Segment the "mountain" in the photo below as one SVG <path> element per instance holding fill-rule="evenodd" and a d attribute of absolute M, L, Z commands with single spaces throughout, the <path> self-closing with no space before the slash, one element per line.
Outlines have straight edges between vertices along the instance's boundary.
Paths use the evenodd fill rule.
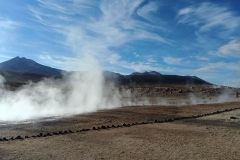
<path fill-rule="evenodd" d="M 103 76 L 108 77 L 117 77 L 121 76 L 121 74 L 113 72 L 107 71 L 103 71 L 102 74 L 103 72 Z"/>
<path fill-rule="evenodd" d="M 47 77 L 57 78 L 61 78 L 63 74 L 68 75 L 75 72 L 69 72 L 57 69 L 42 65 L 30 59 L 16 57 L 10 60 L 0 63 L 0 74 L 6 79 L 8 83 L 12 83 L 17 85 L 17 86 L 30 80 L 34 82 L 38 82 Z M 212 84 L 201 79 L 195 76 L 190 76 L 168 75 L 163 75 L 158 72 L 154 71 L 140 73 L 138 72 L 134 72 L 129 75 L 122 75 L 118 73 L 107 71 L 103 71 L 103 75 L 107 84 L 109 82 L 114 82 L 115 84 L 122 85 L 149 85 L 174 84 L 189 85 L 187 84 L 196 85 L 212 85 Z"/>
<path fill-rule="evenodd" d="M 155 71 L 152 71 L 148 72 L 146 71 L 142 73 L 138 72 L 134 72 L 130 75 L 162 75 L 160 73 Z"/>
<path fill-rule="evenodd" d="M 188 76 L 170 75 L 163 75 L 157 72 L 153 71 L 149 72 L 137 73 L 135 72 L 129 75 L 119 77 L 118 82 L 123 85 L 131 84 L 136 85 L 152 85 L 159 84 L 157 85 L 166 84 L 170 85 L 172 84 L 191 85 L 212 85 L 212 84 L 199 78 L 195 76 Z"/>
<path fill-rule="evenodd" d="M 25 57 L 19 58 L 21 57 L 16 57 L 14 58 L 4 62 L 0 63 L 0 70 L 7 71 L 23 72 L 34 73 L 48 75 L 52 75 L 54 76 L 63 74 L 61 73 L 63 72 L 67 72 L 62 70 L 57 69 L 42 65 L 30 59 L 26 59 Z"/>

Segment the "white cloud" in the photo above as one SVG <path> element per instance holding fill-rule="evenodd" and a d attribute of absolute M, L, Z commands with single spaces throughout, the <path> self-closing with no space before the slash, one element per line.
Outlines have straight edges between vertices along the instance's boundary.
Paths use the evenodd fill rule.
<path fill-rule="evenodd" d="M 208 57 L 200 56 L 196 56 L 194 57 L 198 60 L 201 60 L 206 61 L 210 59 Z"/>
<path fill-rule="evenodd" d="M 215 63 L 208 63 L 204 65 L 206 66 L 202 66 L 202 67 L 195 70 L 195 71 L 200 72 L 216 72 L 216 71 L 224 73 L 223 72 L 225 71 L 230 72 L 228 71 L 240 72 L 240 62 L 219 62 Z"/>
<path fill-rule="evenodd" d="M 116 64 L 121 57 L 122 56 L 120 56 L 117 54 L 112 54 L 107 60 L 110 62 L 108 63 L 115 64 Z"/>
<path fill-rule="evenodd" d="M 191 11 L 192 13 L 192 8 L 183 8 L 185 9 L 181 9 L 178 13 L 178 16 L 189 14 Z"/>
<path fill-rule="evenodd" d="M 55 55 L 53 56 L 47 53 L 42 53 L 44 54 L 38 54 L 37 56 L 41 61 L 42 59 L 41 64 L 42 64 L 55 67 L 56 68 L 68 71 L 72 71 L 81 70 L 81 62 L 80 60 L 76 58 L 72 58 L 63 56 L 57 56 Z"/>
<path fill-rule="evenodd" d="M 147 63 L 149 62 L 134 62 L 120 61 L 118 65 L 128 69 L 130 69 L 136 72 L 151 71 L 156 71 L 160 72 L 164 71 L 165 72 L 169 72 L 173 71 L 173 69 L 167 68 L 163 68 L 160 66 L 159 65 L 155 66 L 154 66 L 150 64 Z"/>
<path fill-rule="evenodd" d="M 156 2 L 152 1 L 150 2 L 137 10 L 137 14 L 141 17 L 145 19 L 154 23 L 159 22 L 159 19 L 155 18 L 155 15 L 154 15 L 159 9 L 161 5 L 159 2 Z"/>
<path fill-rule="evenodd" d="M 19 29 L 17 28 L 24 25 L 16 21 L 12 20 L 8 18 L 5 18 L 0 16 L 0 36 L 1 34 L 0 43 L 1 46 L 1 43 L 8 43 L 8 40 L 14 41 L 16 36 L 16 34 L 14 34 L 16 30 L 17 29 Z"/>
<path fill-rule="evenodd" d="M 221 68 L 225 66 L 225 63 L 218 63 L 214 64 L 211 64 L 207 66 L 205 66 L 195 70 L 195 71 L 200 72 L 213 71 L 218 68 Z"/>
<path fill-rule="evenodd" d="M 171 72 L 174 70 L 168 67 L 164 68 L 158 64 L 154 63 L 156 61 L 152 59 L 147 59 L 147 61 L 145 62 L 141 61 L 133 62 L 129 62 L 125 60 L 122 60 L 120 55 L 115 54 L 113 54 L 108 58 L 105 60 L 107 61 L 114 66 L 116 66 L 122 68 L 129 69 L 137 72 L 150 71 L 154 71 L 163 72 L 161 71 L 167 72 Z M 153 63 L 155 64 L 152 64 Z"/>
<path fill-rule="evenodd" d="M 168 57 L 163 57 L 163 61 L 168 64 L 173 65 L 182 65 L 182 60 L 184 59 L 180 58 Z"/>
<path fill-rule="evenodd" d="M 71 5 L 67 4 L 68 7 L 70 5 L 69 13 L 80 14 L 86 17 L 79 21 L 71 20 L 66 14 L 64 18 L 62 14 L 69 11 L 65 8 L 56 1 L 44 2 L 46 1 L 39 0 L 42 8 L 37 10 L 30 7 L 29 8 L 33 15 L 33 16 L 38 17 L 40 23 L 48 27 L 52 27 L 57 31 L 62 28 L 66 29 L 66 31 L 60 31 L 64 34 L 69 34 L 67 33 L 72 32 L 68 30 L 78 30 L 76 31 L 71 31 L 80 34 L 78 40 L 86 46 L 85 44 L 90 43 L 99 45 L 104 46 L 105 51 L 111 46 L 119 46 L 125 43 L 130 41 L 141 40 L 149 40 L 167 43 L 167 41 L 159 35 L 155 33 L 146 30 L 146 28 L 141 28 L 147 25 L 142 22 L 135 19 L 131 16 L 135 13 L 135 11 L 144 0 L 128 1 L 124 0 L 120 1 L 105 1 L 97 2 L 95 1 L 90 3 L 86 1 L 81 1 L 77 0 Z M 90 17 L 85 14 L 83 14 L 76 12 L 84 7 L 86 13 L 98 12 L 98 15 L 94 17 Z M 53 11 L 52 10 L 56 12 L 51 17 L 45 9 Z M 70 23 L 72 25 L 65 25 Z M 98 46 L 97 48 L 98 52 L 99 50 Z M 74 10 L 70 9 L 74 8 Z M 42 17 L 43 15 L 44 19 Z"/>
<path fill-rule="evenodd" d="M 240 79 L 233 79 L 235 80 L 230 79 L 225 81 L 224 81 L 222 85 L 226 86 L 239 87 L 240 87 Z"/>
<path fill-rule="evenodd" d="M 44 8 L 50 9 L 50 10 L 58 12 L 65 14 L 74 14 L 73 9 L 69 3 L 56 3 L 56 1 L 50 0 L 47 1 L 43 0 L 36 0 L 38 1 L 40 6 Z"/>
<path fill-rule="evenodd" d="M 0 54 L 0 58 L 4 58 L 9 59 L 14 58 L 12 56 L 4 55 L 5 54 Z"/>
<path fill-rule="evenodd" d="M 38 0 L 40 8 L 28 6 L 29 11 L 31 12 L 35 22 L 39 23 L 38 28 L 42 28 L 49 32 L 60 34 L 66 37 L 66 41 L 58 42 L 71 48 L 76 55 L 77 58 L 82 59 L 88 55 L 95 57 L 102 63 L 105 63 L 102 61 L 108 61 L 108 63 L 122 66 L 126 64 L 126 68 L 139 70 L 140 68 L 147 67 L 143 70 L 153 69 L 147 62 L 131 63 L 121 60 L 121 54 L 117 52 L 118 48 L 127 43 L 133 41 L 153 41 L 153 42 L 169 44 L 168 40 L 167 40 L 153 30 L 149 30 L 150 27 L 158 27 L 161 25 L 152 25 L 134 18 L 134 16 L 137 12 L 150 20 L 148 16 L 149 16 L 158 9 L 157 3 L 150 2 L 142 7 L 141 5 L 144 0 L 134 0 L 136 1 L 129 0 L 109 1 L 105 0 L 101 1 L 76 0 L 72 3 L 57 1 L 52 1 L 46 2 L 42 0 Z M 55 56 L 52 52 L 50 61 L 57 66 L 65 62 L 62 60 L 57 60 L 53 58 Z M 139 54 L 134 52 L 135 57 L 139 57 Z M 66 65 L 69 63 L 66 60 Z"/>
<path fill-rule="evenodd" d="M 10 59 L 14 57 L 8 55 L 2 54 L 0 54 L 0 63 Z M 2 48 L 0 48 L 0 51 L 2 51 Z"/>
<path fill-rule="evenodd" d="M 226 30 L 233 30 L 238 29 L 238 28 L 240 24 L 240 17 L 235 15 L 236 14 L 231 11 L 226 7 L 225 7 L 211 3 L 206 2 L 199 5 L 198 5 L 182 9 L 178 12 L 178 16 L 177 16 L 179 24 L 180 23 L 187 24 L 195 26 L 200 27 L 199 31 L 205 32 L 215 28 L 216 27 L 221 27 L 225 29 Z"/>
<path fill-rule="evenodd" d="M 157 61 L 151 58 L 150 58 L 146 60 L 150 63 L 154 63 L 157 62 Z"/>
<path fill-rule="evenodd" d="M 16 28 L 20 26 L 23 26 L 23 24 L 16 21 L 12 20 L 8 18 L 0 17 L 0 29 L 3 30 L 11 30 Z"/>
<path fill-rule="evenodd" d="M 236 41 L 237 40 L 233 40 L 231 41 L 227 44 L 222 46 L 223 47 L 220 47 L 218 51 L 223 54 L 227 55 L 228 54 L 237 54 L 235 53 L 240 54 L 240 42 Z"/>
<path fill-rule="evenodd" d="M 140 55 L 135 52 L 132 53 L 136 56 L 134 57 L 140 57 L 138 56 Z"/>

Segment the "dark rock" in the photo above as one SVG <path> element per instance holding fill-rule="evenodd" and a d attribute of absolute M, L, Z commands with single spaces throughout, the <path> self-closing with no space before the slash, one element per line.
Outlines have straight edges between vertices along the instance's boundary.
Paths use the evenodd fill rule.
<path fill-rule="evenodd" d="M 9 140 L 5 137 L 4 136 L 3 141 L 7 141 Z"/>
<path fill-rule="evenodd" d="M 47 133 L 47 136 L 52 136 L 52 134 L 51 133 Z"/>
<path fill-rule="evenodd" d="M 20 136 L 18 136 L 14 139 L 19 139 L 23 140 L 24 139 Z"/>
<path fill-rule="evenodd" d="M 80 131 L 90 131 L 90 129 L 83 129 Z"/>

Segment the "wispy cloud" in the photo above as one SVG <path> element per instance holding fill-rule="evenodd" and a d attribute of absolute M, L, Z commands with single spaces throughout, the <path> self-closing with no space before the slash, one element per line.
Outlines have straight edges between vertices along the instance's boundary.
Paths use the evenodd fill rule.
<path fill-rule="evenodd" d="M 149 3 L 147 7 L 145 5 L 141 6 L 143 0 L 129 1 L 122 0 L 118 1 L 96 1 L 76 0 L 72 3 L 67 1 L 64 4 L 58 1 L 49 1 L 49 2 L 38 0 L 40 7 L 36 8 L 37 7 L 28 6 L 29 11 L 31 12 L 35 22 L 37 22 L 42 26 L 39 26 L 50 30 L 65 37 L 65 41 L 58 42 L 71 48 L 78 58 L 82 59 L 88 55 L 95 57 L 102 63 L 106 63 L 118 65 L 127 65 L 129 69 L 138 70 L 145 69 L 158 69 L 156 68 L 151 68 L 151 66 L 142 62 L 137 63 L 127 62 L 127 60 L 121 60 L 121 53 L 117 51 L 121 46 L 129 42 L 136 41 L 153 41 L 159 43 L 169 43 L 168 41 L 157 33 L 148 30 L 147 28 L 149 27 L 146 23 L 134 18 L 137 10 L 142 13 L 147 10 L 151 11 L 150 7 L 157 4 Z M 51 53 L 52 58 L 48 60 L 56 66 L 60 66 L 62 62 L 63 64 L 72 66 L 67 61 L 56 59 L 54 53 Z M 135 58 L 139 56 L 139 54 L 135 54 Z M 154 9 L 158 9 L 156 5 Z M 77 67 L 69 67 L 73 69 Z M 42 59 L 48 57 L 41 57 Z M 69 7 L 64 7 L 65 5 Z"/>
<path fill-rule="evenodd" d="M 240 42 L 236 40 L 234 40 L 230 41 L 228 44 L 221 46 L 223 47 L 220 47 L 218 51 L 223 54 L 227 55 L 232 54 L 239 54 L 240 56 Z"/>
<path fill-rule="evenodd" d="M 221 85 L 225 85 L 229 86 L 238 87 L 240 86 L 240 83 L 237 83 L 238 78 L 239 80 L 240 74 L 239 76 L 240 70 L 239 65 L 240 67 L 240 61 L 238 62 L 222 62 L 210 63 L 202 64 L 200 68 L 197 69 L 192 71 L 194 74 L 199 76 L 205 80 L 207 80 L 212 83 Z M 231 82 L 233 83 L 230 83 Z"/>
<path fill-rule="evenodd" d="M 38 1 L 40 6 L 44 8 L 46 8 L 50 10 L 55 11 L 59 13 L 68 14 L 74 14 L 72 6 L 70 4 L 72 3 L 67 3 L 71 1 L 62 1 L 62 3 L 56 3 L 56 1 L 51 0 L 47 1 L 43 0 L 36 0 Z"/>
<path fill-rule="evenodd" d="M 134 57 L 140 57 L 138 56 L 140 55 L 135 52 L 132 53 L 136 56 Z"/>
<path fill-rule="evenodd" d="M 197 72 L 222 72 L 222 75 L 225 71 L 229 72 L 232 71 L 236 72 L 240 72 L 240 67 L 239 69 L 240 62 L 218 62 L 216 63 L 209 63 L 204 65 L 206 66 L 203 66 L 195 70 Z"/>
<path fill-rule="evenodd" d="M 12 20 L 8 18 L 6 18 L 0 17 L 0 28 L 3 29 L 9 29 L 7 30 L 13 29 L 20 25 L 20 23 Z"/>
<path fill-rule="evenodd" d="M 163 61 L 168 64 L 173 65 L 182 65 L 182 61 L 183 59 L 182 58 L 168 57 L 163 57 Z"/>
<path fill-rule="evenodd" d="M 137 10 L 137 13 L 138 15 L 146 20 L 147 20 L 153 23 L 158 23 L 159 21 L 158 17 L 157 19 L 156 17 L 156 13 L 158 9 L 159 11 L 161 4 L 158 2 L 154 1 L 150 1 L 150 2 Z"/>
<path fill-rule="evenodd" d="M 2 62 L 12 58 L 14 57 L 4 54 L 0 54 L 0 62 Z M 1 53 L 2 51 L 2 49 L 0 48 Z"/>
<path fill-rule="evenodd" d="M 231 40 L 229 43 L 223 45 L 217 49 L 215 50 L 209 51 L 208 54 L 209 55 L 217 57 L 226 58 L 237 58 L 234 60 L 238 60 L 236 59 L 240 58 L 240 42 L 236 39 Z"/>
<path fill-rule="evenodd" d="M 150 63 L 156 63 L 157 61 L 151 58 L 150 58 L 146 60 Z"/>
<path fill-rule="evenodd" d="M 210 64 L 200 68 L 199 68 L 194 71 L 201 72 L 210 72 L 208 71 L 214 72 L 216 69 L 221 68 L 227 65 L 225 64 L 227 63 L 221 62 L 218 63 Z"/>
<path fill-rule="evenodd" d="M 207 61 L 210 59 L 208 57 L 202 56 L 196 56 L 194 57 L 198 60 Z"/>
<path fill-rule="evenodd" d="M 163 67 L 160 65 L 155 63 L 156 61 L 152 59 L 148 59 L 145 61 L 139 61 L 129 62 L 125 60 L 123 60 L 121 56 L 116 54 L 112 54 L 108 59 L 107 61 L 113 65 L 117 66 L 121 68 L 129 69 L 137 72 L 148 71 L 152 71 L 167 72 L 171 72 L 175 69 L 167 67 Z"/>
<path fill-rule="evenodd" d="M 106 60 L 110 61 L 108 62 L 112 64 L 117 64 L 118 62 L 121 58 L 121 56 L 117 54 L 113 54 Z"/>
<path fill-rule="evenodd" d="M 225 81 L 224 81 L 222 85 L 227 86 L 240 87 L 240 79 L 233 79 L 235 80 L 230 79 Z"/>
<path fill-rule="evenodd" d="M 235 14 L 235 13 L 231 11 L 226 7 L 220 6 L 221 5 L 206 2 L 200 4 L 185 8 L 181 9 L 178 13 L 177 17 L 179 23 L 187 24 L 192 25 L 198 27 L 200 32 L 205 32 L 215 28 L 216 27 L 221 27 L 226 30 L 234 30 L 238 28 L 240 24 L 240 17 Z"/>
<path fill-rule="evenodd" d="M 50 66 L 50 65 L 56 68 L 58 68 L 64 70 L 71 71 L 80 70 L 81 68 L 81 62 L 80 60 L 76 58 L 72 58 L 63 56 L 52 55 L 48 53 L 41 53 L 43 54 L 38 54 L 36 55 L 40 60 L 42 63 L 43 64 Z"/>
<path fill-rule="evenodd" d="M 40 24 L 47 27 L 51 27 L 52 30 L 65 36 L 66 38 L 65 45 L 71 47 L 78 57 L 83 57 L 89 55 L 96 57 L 101 61 L 107 61 L 111 64 L 113 64 L 121 58 L 121 53 L 116 51 L 116 49 L 129 42 L 136 41 L 151 41 L 168 44 L 168 41 L 157 33 L 147 29 L 146 23 L 134 18 L 137 10 L 142 15 L 150 14 L 150 10 L 152 11 L 157 10 L 156 3 L 151 3 L 141 6 L 143 0 L 139 0 L 133 1 L 129 0 L 111 1 L 96 1 L 90 2 L 83 0 L 77 0 L 72 3 L 68 3 L 65 9 L 59 2 L 55 1 L 46 2 L 41 0 L 39 0 L 40 8 L 28 7 L 32 14 Z M 130 64 L 128 68 L 136 69 L 145 67 L 143 63 L 134 64 L 125 60 L 120 62 L 123 64 Z M 79 22 L 72 19 L 72 15 L 81 19 Z M 150 67 L 145 65 L 146 69 L 150 69 Z M 134 55 L 138 57 L 139 53 Z M 66 8 L 70 8 L 69 12 Z M 116 48 L 113 52 L 112 48 Z M 91 14 L 84 14 L 89 12 Z M 80 10 L 84 10 L 84 13 Z M 140 67 L 136 67 L 137 64 Z M 65 13 L 63 18 L 63 13 Z"/>
<path fill-rule="evenodd" d="M 13 20 L 9 18 L 1 17 L 0 15 L 0 34 L 1 36 L 0 41 L 0 45 L 1 43 L 5 43 L 9 40 L 14 40 L 14 34 L 12 34 L 16 31 L 15 30 L 22 26 L 23 26 L 23 24 Z"/>

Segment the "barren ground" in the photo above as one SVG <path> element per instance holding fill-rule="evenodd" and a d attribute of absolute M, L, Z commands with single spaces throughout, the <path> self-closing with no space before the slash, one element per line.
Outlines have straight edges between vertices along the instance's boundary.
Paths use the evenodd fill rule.
<path fill-rule="evenodd" d="M 240 159 L 240 101 L 232 98 L 231 102 L 221 103 L 212 102 L 212 104 L 205 104 L 203 101 L 201 104 L 191 105 L 183 104 L 179 106 L 174 105 L 130 106 L 109 110 L 103 110 L 98 112 L 64 118 L 59 118 L 55 120 L 44 119 L 40 121 L 34 121 L 17 124 L 2 123 L 0 126 L 0 138 L 3 140 L 4 136 L 9 141 L 4 141 L 0 141 L 0 159 Z M 173 105 L 177 101 L 182 101 L 187 96 L 174 96 L 170 98 L 165 97 L 166 101 L 171 101 Z M 25 139 L 11 140 L 11 138 L 15 139 L 18 135 Z M 140 124 L 143 122 L 149 124 Z M 59 134 L 65 131 L 65 134 Z M 83 129 L 91 129 L 86 131 Z M 97 128 L 94 131 L 93 127 Z M 25 138 L 27 136 L 31 138 Z"/>

